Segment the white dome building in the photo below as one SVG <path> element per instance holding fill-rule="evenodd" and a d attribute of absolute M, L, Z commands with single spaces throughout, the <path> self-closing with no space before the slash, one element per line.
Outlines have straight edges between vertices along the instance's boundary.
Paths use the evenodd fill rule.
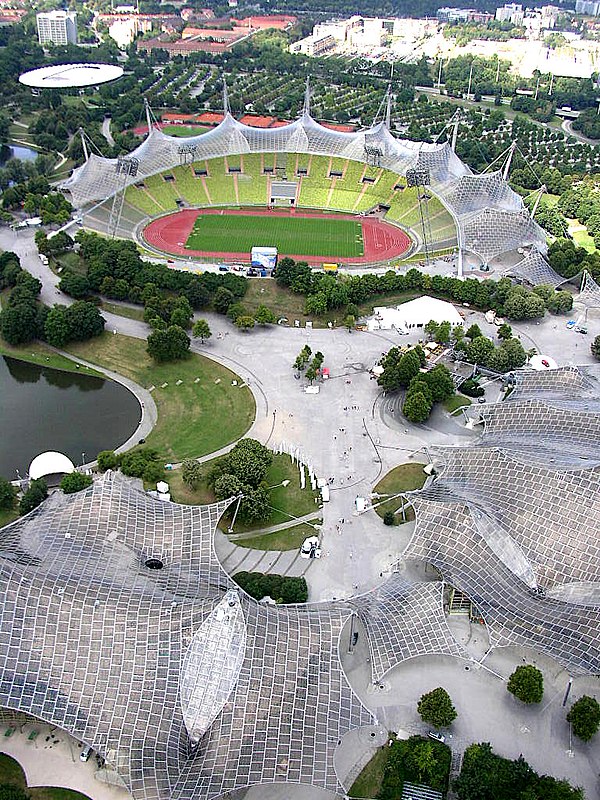
<path fill-rule="evenodd" d="M 69 474 L 75 472 L 75 467 L 71 460 L 62 453 L 51 451 L 47 451 L 36 456 L 32 461 L 29 467 L 28 473 L 31 480 L 36 480 L 47 476 Z"/>

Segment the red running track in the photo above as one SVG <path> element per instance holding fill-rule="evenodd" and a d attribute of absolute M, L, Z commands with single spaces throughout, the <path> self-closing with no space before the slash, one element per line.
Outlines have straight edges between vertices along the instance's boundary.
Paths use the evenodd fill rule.
<path fill-rule="evenodd" d="M 156 219 L 149 223 L 142 233 L 143 238 L 150 246 L 167 254 L 172 255 L 211 257 L 234 261 L 248 262 L 249 253 L 229 252 L 194 251 L 186 248 L 185 244 L 193 228 L 196 218 L 201 214 L 230 214 L 311 217 L 318 216 L 331 219 L 331 214 L 278 210 L 248 208 L 236 210 L 213 209 L 191 209 L 179 211 Z M 412 242 L 410 238 L 404 231 L 377 218 L 359 217 L 352 215 L 335 214 L 336 218 L 352 219 L 361 222 L 364 246 L 364 256 L 348 258 L 332 257 L 325 253 L 321 256 L 306 256 L 302 254 L 285 254 L 297 260 L 303 260 L 313 264 L 320 264 L 328 259 L 334 260 L 338 263 L 357 265 L 389 260 L 400 257 L 410 249 Z"/>

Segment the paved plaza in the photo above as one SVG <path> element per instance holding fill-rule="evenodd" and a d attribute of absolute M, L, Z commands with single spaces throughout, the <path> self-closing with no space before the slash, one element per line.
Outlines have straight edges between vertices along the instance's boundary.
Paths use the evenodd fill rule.
<path fill-rule="evenodd" d="M 587 313 L 588 336 L 566 330 L 565 318 L 548 316 L 538 323 L 512 324 L 525 346 L 555 358 L 562 370 L 520 379 L 511 399 L 499 406 L 500 384 L 490 378 L 484 406 L 473 406 L 467 416 L 450 417 L 438 409 L 424 426 L 411 425 L 401 416 L 398 397 L 384 397 L 368 372 L 386 350 L 417 338 L 394 333 L 273 327 L 242 334 L 220 316 L 208 315 L 213 338 L 192 348 L 230 367 L 248 383 L 257 401 L 257 416 L 249 434 L 274 449 L 293 450 L 331 485 L 331 501 L 322 505 L 321 560 L 301 561 L 296 554 L 245 551 L 214 530 L 221 507 L 167 512 L 111 477 L 72 499 L 50 500 L 33 516 L 6 529 L 4 546 L 16 554 L 0 571 L 13 602 L 2 621 L 8 637 L 16 624 L 12 609 L 29 609 L 30 638 L 17 629 L 0 677 L 0 704 L 34 713 L 65 727 L 112 759 L 136 798 L 212 796 L 263 780 L 277 784 L 290 781 L 340 793 L 347 788 L 387 728 L 403 735 L 424 731 L 415 710 L 421 692 L 445 685 L 460 712 L 449 744 L 459 754 L 471 740 L 489 740 L 499 754 L 516 758 L 521 752 L 535 769 L 584 785 L 589 799 L 598 795 L 599 756 L 593 746 L 571 741 L 561 702 L 570 675 L 574 680 L 571 700 L 586 692 L 597 695 L 598 651 L 597 463 L 598 376 L 588 344 L 600 331 L 600 315 Z M 242 597 L 247 657 L 234 669 L 230 684 L 210 682 L 210 706 L 192 682 L 185 707 L 179 705 L 181 670 L 196 636 L 206 637 L 225 594 L 233 588 L 228 573 L 250 568 L 306 576 L 312 606 L 268 609 Z M 435 463 L 439 478 L 411 497 L 418 521 L 389 529 L 373 511 L 356 514 L 356 496 L 368 497 L 377 481 L 396 465 L 409 461 Z M 119 643 L 133 672 L 97 683 L 77 661 L 70 675 L 64 665 L 77 654 L 83 635 L 94 658 L 108 658 L 119 638 L 119 620 L 125 620 L 133 640 Z M 541 709 L 525 708 L 506 692 L 505 679 L 522 660 L 536 663 L 545 675 L 546 691 Z M 44 302 L 70 302 L 55 289 L 56 278 L 39 262 L 30 235 L 1 231 L 0 247 L 17 251 L 25 267 L 44 280 Z M 322 352 L 331 375 L 315 396 L 305 393 L 291 366 L 304 344 Z M 466 592 L 485 616 L 486 626 L 446 618 L 444 586 L 430 564 L 449 582 Z M 173 568 L 151 576 L 140 565 L 141 555 L 158 545 L 168 552 L 178 550 Z M 146 339 L 146 325 L 106 313 L 109 329 Z M 223 628 L 234 644 L 241 636 L 230 611 L 223 607 Z M 480 313 L 465 309 L 467 325 L 476 322 L 487 335 L 497 334 Z M 51 647 L 46 638 L 55 618 L 64 636 Z M 64 616 L 63 595 L 70 596 L 82 617 Z M 39 592 L 48 593 L 49 608 L 30 601 Z M 191 526 L 199 532 L 193 547 L 182 533 Z M 357 645 L 349 648 L 350 624 L 359 633 Z M 200 730 L 205 733 L 196 749 L 187 742 Z M 77 564 L 78 586 L 64 571 Z M 149 705 L 130 703 L 142 691 Z M 106 660 L 107 679 L 117 666 Z"/>

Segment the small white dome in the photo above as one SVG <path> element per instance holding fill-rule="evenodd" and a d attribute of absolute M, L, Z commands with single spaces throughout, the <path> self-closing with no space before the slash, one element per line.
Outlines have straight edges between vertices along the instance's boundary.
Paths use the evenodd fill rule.
<path fill-rule="evenodd" d="M 529 366 L 538 371 L 542 371 L 550 369 L 557 369 L 557 362 L 551 356 L 539 354 L 534 354 L 529 361 Z"/>
<path fill-rule="evenodd" d="M 38 455 L 32 461 L 29 467 L 29 476 L 31 480 L 36 480 L 47 475 L 65 473 L 71 473 L 75 472 L 75 467 L 71 460 L 63 454 L 58 452 L 49 451 Z"/>

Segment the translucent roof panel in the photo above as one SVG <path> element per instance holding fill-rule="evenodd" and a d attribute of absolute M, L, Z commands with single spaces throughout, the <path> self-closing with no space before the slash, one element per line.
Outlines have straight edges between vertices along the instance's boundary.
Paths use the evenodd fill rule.
<path fill-rule="evenodd" d="M 191 740 L 196 744 L 224 707 L 238 679 L 246 649 L 246 629 L 238 593 L 230 590 L 203 623 L 195 635 L 184 657 L 180 685 L 181 702 L 184 722 Z"/>

